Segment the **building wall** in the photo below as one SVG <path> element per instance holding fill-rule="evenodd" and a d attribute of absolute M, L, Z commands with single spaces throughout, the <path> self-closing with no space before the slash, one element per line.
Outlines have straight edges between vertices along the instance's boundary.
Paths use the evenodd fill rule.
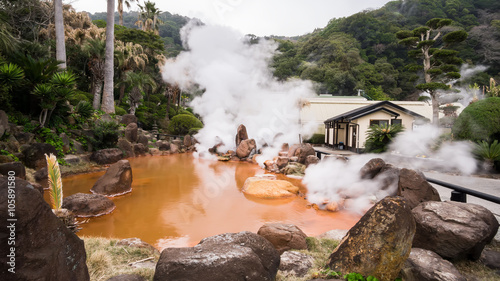
<path fill-rule="evenodd" d="M 312 123 L 317 128 L 316 133 L 322 134 L 325 133 L 324 121 L 332 117 L 348 111 L 352 110 L 371 104 L 377 103 L 381 101 L 369 101 L 362 97 L 353 96 L 351 97 L 335 97 L 330 96 L 326 97 L 320 97 L 308 99 L 309 105 L 302 108 L 300 114 L 301 122 L 303 126 L 306 124 Z M 432 119 L 432 107 L 430 103 L 423 102 L 401 101 L 390 101 L 393 103 L 419 114 L 422 115 L 430 120 Z"/>

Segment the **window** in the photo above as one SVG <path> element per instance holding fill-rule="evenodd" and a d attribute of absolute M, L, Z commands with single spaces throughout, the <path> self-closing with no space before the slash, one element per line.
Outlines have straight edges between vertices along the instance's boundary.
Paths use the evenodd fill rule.
<path fill-rule="evenodd" d="M 402 125 L 402 120 L 400 119 L 391 119 L 391 124 L 394 125 Z"/>
<path fill-rule="evenodd" d="M 385 126 L 386 126 L 390 123 L 389 122 L 388 120 L 370 120 L 370 127 L 374 125 Z"/>

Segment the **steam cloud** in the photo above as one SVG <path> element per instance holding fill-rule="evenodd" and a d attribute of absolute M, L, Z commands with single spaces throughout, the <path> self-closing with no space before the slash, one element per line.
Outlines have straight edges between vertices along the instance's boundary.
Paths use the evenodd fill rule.
<path fill-rule="evenodd" d="M 168 61 L 163 70 L 163 77 L 166 82 L 179 85 L 183 90 L 190 90 L 195 85 L 204 90 L 203 95 L 196 97 L 190 104 L 196 113 L 202 117 L 204 128 L 196 135 L 198 156 L 209 157 L 207 150 L 220 143 L 224 143 L 217 151 L 224 152 L 235 148 L 235 137 L 238 125 L 245 124 L 249 137 L 255 139 L 259 147 L 266 144 L 276 148 L 285 142 L 297 143 L 299 134 L 311 134 L 310 129 L 301 130 L 299 119 L 300 101 L 305 98 L 315 96 L 311 82 L 297 80 L 281 83 L 274 79 L 268 66 L 278 45 L 273 41 L 261 40 L 256 44 L 252 44 L 241 34 L 227 27 L 217 26 L 200 26 L 190 22 L 181 32 L 186 51 L 181 53 L 176 59 Z M 284 135 L 276 142 L 275 137 L 279 132 Z"/>

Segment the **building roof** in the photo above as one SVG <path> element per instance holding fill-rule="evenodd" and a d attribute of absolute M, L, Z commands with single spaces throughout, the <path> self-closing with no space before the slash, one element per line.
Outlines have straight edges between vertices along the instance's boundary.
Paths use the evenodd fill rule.
<path fill-rule="evenodd" d="M 426 119 L 425 117 L 419 114 L 400 106 L 393 103 L 389 101 L 381 101 L 381 102 L 369 105 L 355 109 L 327 119 L 324 123 L 343 120 L 350 121 L 378 111 L 384 111 L 397 118 L 400 114 L 385 107 L 390 107 L 394 109 L 398 110 L 418 118 Z"/>

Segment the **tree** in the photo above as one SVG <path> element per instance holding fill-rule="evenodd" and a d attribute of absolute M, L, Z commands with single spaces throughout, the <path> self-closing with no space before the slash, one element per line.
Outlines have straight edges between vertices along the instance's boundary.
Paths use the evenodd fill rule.
<path fill-rule="evenodd" d="M 105 68 L 105 40 L 98 38 L 87 39 L 85 44 L 82 47 L 83 52 L 90 57 L 89 58 L 87 64 L 88 68 L 92 75 L 91 81 L 92 81 L 91 91 L 93 96 L 93 108 L 97 110 L 100 108 L 101 102 L 101 92 L 102 92 L 105 73 L 104 66 Z"/>
<path fill-rule="evenodd" d="M 55 24 L 56 46 L 56 59 L 61 62 L 59 66 L 62 69 L 66 69 L 66 52 L 65 43 L 64 24 L 63 13 L 62 0 L 54 0 L 55 14 L 54 12 L 55 18 Z"/>
<path fill-rule="evenodd" d="M 151 76 L 143 72 L 127 72 L 125 82 L 129 84 L 131 88 L 129 95 L 129 103 L 130 107 L 129 114 L 135 114 L 135 111 L 139 105 L 141 101 L 144 94 L 148 87 L 152 89 L 156 89 L 156 84 Z"/>
<path fill-rule="evenodd" d="M 138 5 L 140 9 L 139 18 L 135 24 L 144 31 L 151 31 L 158 36 L 159 33 L 159 24 L 164 23 L 158 17 L 161 12 L 160 10 L 156 8 L 155 3 L 150 1 L 146 1 L 143 6 L 139 4 Z"/>
<path fill-rule="evenodd" d="M 120 80 L 119 84 L 120 88 L 120 94 L 117 105 L 120 105 L 125 93 L 125 88 L 126 84 L 124 81 L 128 72 L 136 70 L 144 70 L 145 66 L 148 61 L 148 56 L 144 51 L 141 45 L 130 42 L 124 43 L 118 40 L 116 42 L 115 54 L 115 58 L 117 62 Z"/>
<path fill-rule="evenodd" d="M 417 89 L 424 91 L 430 94 L 432 100 L 433 114 L 433 123 L 437 125 L 439 121 L 439 113 L 438 90 L 446 90 L 450 88 L 446 83 L 450 81 L 460 78 L 459 70 L 457 66 L 461 64 L 462 60 L 457 57 L 458 51 L 447 49 L 452 45 L 464 41 L 468 36 L 467 32 L 461 30 L 449 32 L 445 36 L 443 28 L 450 25 L 453 22 L 449 19 L 434 18 L 428 21 L 425 26 L 418 27 L 412 31 L 407 30 L 403 30 L 396 33 L 397 38 L 401 40 L 398 43 L 416 49 L 408 54 L 421 61 L 421 65 L 412 65 L 408 66 L 410 69 L 417 70 L 423 69 L 425 82 L 417 85 Z"/>
<path fill-rule="evenodd" d="M 114 102 L 114 80 L 113 82 L 114 74 L 114 20 L 115 0 L 107 0 L 107 15 L 106 38 L 105 63 L 104 66 L 104 86 L 103 97 L 102 101 L 101 108 L 105 113 L 115 113 Z"/>
<path fill-rule="evenodd" d="M 130 2 L 134 2 L 137 0 L 129 0 L 131 1 L 123 0 L 118 0 L 118 5 L 117 9 L 119 14 L 119 25 L 122 26 L 123 26 L 123 4 L 125 4 L 130 10 Z"/>

